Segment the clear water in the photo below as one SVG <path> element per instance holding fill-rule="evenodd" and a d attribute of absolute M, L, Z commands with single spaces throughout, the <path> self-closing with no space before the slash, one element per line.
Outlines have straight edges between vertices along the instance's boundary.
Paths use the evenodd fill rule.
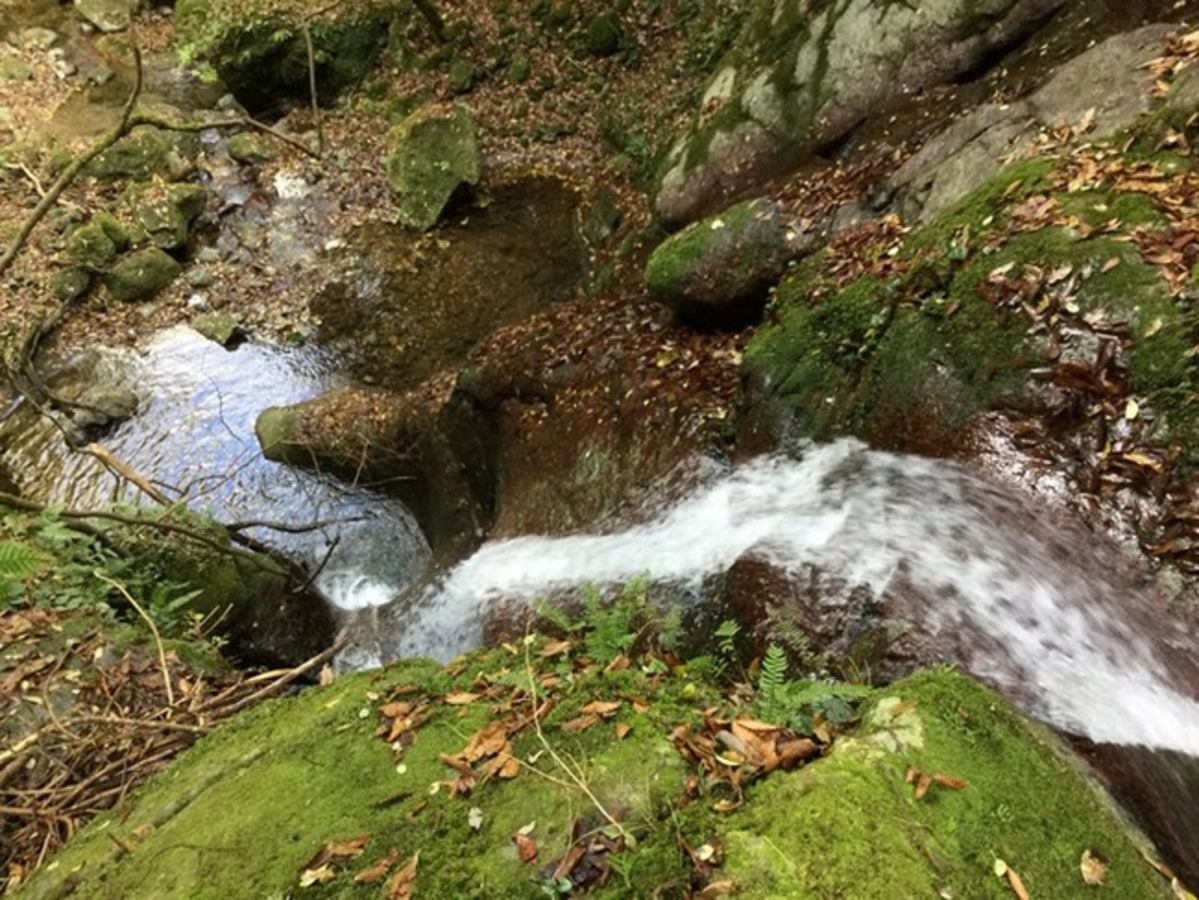
<path fill-rule="evenodd" d="M 337 607 L 382 603 L 423 574 L 430 552 L 409 512 L 398 501 L 314 473 L 277 464 L 262 457 L 254 433 L 254 421 L 264 408 L 304 401 L 336 385 L 329 361 L 312 350 L 288 350 L 247 343 L 231 352 L 183 326 L 162 332 L 141 352 L 105 352 L 92 378 L 129 388 L 138 398 L 137 413 L 100 442 L 108 451 L 157 485 L 165 494 L 223 522 L 272 521 L 294 526 L 327 523 L 310 531 L 288 533 L 263 527 L 249 529 L 247 533 L 312 570 L 323 564 L 314 586 Z M 34 499 L 80 508 L 94 507 L 116 499 L 146 502 L 136 489 L 124 484 L 88 455 L 67 452 L 57 430 L 44 421 L 24 431 L 4 448 L 3 460 L 20 478 L 22 491 Z"/>
<path fill-rule="evenodd" d="M 967 662 L 972 673 L 1025 700 L 1031 712 L 1057 726 L 1100 742 L 1130 743 L 1199 754 L 1199 706 L 1159 657 L 1164 645 L 1185 649 L 1188 636 L 1163 624 L 1153 598 L 1137 591 L 1121 571 L 1130 563 L 1078 527 L 1072 529 L 950 463 L 871 451 L 857 442 L 843 441 L 808 450 L 800 459 L 762 458 L 711 481 L 648 523 L 618 533 L 555 538 L 529 537 L 487 544 L 429 588 L 391 606 L 370 611 L 354 663 L 375 663 L 402 655 L 426 654 L 445 659 L 480 642 L 489 605 L 521 598 L 528 600 L 585 583 L 619 583 L 642 574 L 697 590 L 704 577 L 724 571 L 748 551 L 796 574 L 811 565 L 882 594 L 900 578 L 915 608 L 904 611 L 923 625 L 950 661 Z"/>

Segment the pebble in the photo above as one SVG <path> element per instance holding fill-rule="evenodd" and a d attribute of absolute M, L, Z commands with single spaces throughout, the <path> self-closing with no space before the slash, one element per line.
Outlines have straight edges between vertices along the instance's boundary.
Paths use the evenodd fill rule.
<path fill-rule="evenodd" d="M 200 309 L 204 309 L 208 307 L 207 298 L 202 294 L 197 292 L 189 295 L 186 302 L 187 308 L 195 310 Z"/>

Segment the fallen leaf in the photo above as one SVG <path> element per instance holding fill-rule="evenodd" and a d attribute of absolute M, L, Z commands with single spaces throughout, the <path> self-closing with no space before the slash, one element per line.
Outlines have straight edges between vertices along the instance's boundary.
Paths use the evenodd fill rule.
<path fill-rule="evenodd" d="M 468 823 L 471 829 L 477 831 L 481 829 L 483 822 L 483 813 L 480 807 L 472 806 L 468 813 Z"/>
<path fill-rule="evenodd" d="M 595 715 L 602 717 L 609 717 L 614 714 L 622 705 L 622 701 L 594 701 L 583 706 L 580 710 L 581 713 Z"/>
<path fill-rule="evenodd" d="M 932 777 L 932 781 L 955 790 L 965 790 L 968 786 L 968 782 L 964 779 L 942 773 L 935 773 Z"/>
<path fill-rule="evenodd" d="M 1021 879 L 1014 869 L 1008 866 L 1006 870 L 1006 874 L 1008 882 L 1013 891 L 1020 900 L 1030 900 L 1030 896 Z"/>
<path fill-rule="evenodd" d="M 1094 853 L 1089 849 L 1084 849 L 1080 861 L 1080 871 L 1085 884 L 1098 886 L 1103 884 L 1107 875 L 1108 863 L 1104 858 Z"/>
<path fill-rule="evenodd" d="M 587 714 L 568 721 L 561 726 L 562 730 L 568 732 L 575 732 L 584 730 L 597 724 L 601 720 L 595 715 Z"/>
<path fill-rule="evenodd" d="M 622 740 L 631 732 L 631 726 L 626 723 L 617 723 L 615 726 L 615 735 L 617 740 Z"/>
<path fill-rule="evenodd" d="M 377 862 L 356 874 L 353 880 L 357 883 L 363 883 L 372 884 L 376 883 L 384 878 L 398 859 L 400 855 L 400 850 L 394 849 Z"/>
<path fill-rule="evenodd" d="M 699 898 L 707 898 L 723 896 L 728 896 L 736 891 L 736 885 L 734 881 L 730 880 L 724 880 L 716 882 L 711 882 L 701 890 L 697 896 Z"/>
<path fill-rule="evenodd" d="M 469 705 L 479 699 L 480 695 L 476 693 L 466 692 L 447 694 L 443 699 L 446 704 L 453 706 Z"/>
<path fill-rule="evenodd" d="M 564 640 L 548 642 L 540 651 L 540 656 L 544 658 L 552 658 L 569 652 L 573 646 L 571 641 Z"/>
<path fill-rule="evenodd" d="M 318 867 L 306 869 L 301 872 L 299 883 L 300 888 L 305 888 L 320 884 L 324 884 L 334 879 L 336 875 L 331 865 L 327 863 Z"/>
<path fill-rule="evenodd" d="M 517 848 L 518 855 L 522 862 L 529 863 L 533 862 L 537 857 L 539 850 L 536 840 L 527 834 L 518 831 L 513 835 L 512 839 Z"/>
<path fill-rule="evenodd" d="M 415 882 L 419 857 L 419 851 L 417 851 L 405 866 L 388 881 L 386 888 L 388 900 L 410 900 Z"/>

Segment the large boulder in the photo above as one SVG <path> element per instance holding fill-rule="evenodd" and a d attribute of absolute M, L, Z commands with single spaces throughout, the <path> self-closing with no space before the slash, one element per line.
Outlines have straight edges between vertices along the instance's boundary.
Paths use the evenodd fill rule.
<path fill-rule="evenodd" d="M 729 703 L 699 665 L 669 669 L 658 660 L 654 673 L 583 663 L 569 647 L 533 637 L 525 659 L 503 650 L 471 655 L 449 671 L 422 660 L 344 679 L 289 699 L 267 703 L 216 730 L 115 812 L 103 814 L 21 890 L 28 898 L 193 898 L 285 895 L 301 885 L 321 896 L 378 896 L 380 882 L 415 888 L 415 896 L 468 898 L 535 896 L 542 884 L 604 898 L 646 896 L 687 883 L 715 885 L 707 893 L 752 898 L 840 895 L 861 898 L 1011 896 L 1005 865 L 1040 896 L 1069 897 L 1096 890 L 1139 900 L 1170 897 L 1170 889 L 1064 747 L 997 696 L 950 670 L 931 670 L 870 695 L 855 686 L 792 683 L 745 705 Z M 786 735 L 767 718 L 787 708 L 769 701 L 794 695 L 798 699 L 787 727 L 803 729 L 806 709 L 818 711 L 831 747 Z M 1084 855 L 1103 857 L 1102 889 L 1088 887 L 1078 866 Z M 782 742 L 811 761 L 767 762 L 760 754 Z M 520 680 L 537 685 L 531 699 Z"/>
<path fill-rule="evenodd" d="M 1062 4 L 1062 0 L 940 0 L 916 4 L 862 0 L 817 4 L 793 1 L 759 5 L 733 50 L 706 90 L 691 128 L 673 144 L 667 159 L 656 198 L 657 211 L 667 223 L 684 224 L 721 207 L 809 155 L 834 145 L 867 117 L 890 102 L 969 71 L 995 51 L 1013 44 Z"/>
<path fill-rule="evenodd" d="M 650 257 L 645 274 L 649 295 L 673 309 L 682 320 L 703 326 L 736 327 L 754 321 L 761 313 L 768 289 L 782 276 L 788 263 L 804 249 L 808 241 L 771 201 L 762 199 L 742 202 L 713 217 L 699 221 L 663 242 Z"/>
<path fill-rule="evenodd" d="M 397 198 L 399 219 L 404 226 L 424 230 L 436 224 L 450 200 L 461 187 L 475 187 L 481 176 L 481 156 L 473 122 L 468 111 L 460 105 L 447 108 L 430 105 L 417 110 L 388 132 L 386 166 L 388 184 Z"/>
<path fill-rule="evenodd" d="M 1130 127 L 1152 107 L 1155 76 L 1145 64 L 1162 52 L 1162 40 L 1172 27 L 1162 23 L 1115 35 L 1059 67 L 1043 86 L 1020 102 L 984 104 L 945 128 L 899 168 L 889 183 L 897 191 L 896 206 L 906 219 L 930 219 L 946 210 L 996 174 L 1006 160 L 1032 150 L 1040 134 L 1047 130 L 1061 134 L 1073 129 L 1079 139 L 1104 140 Z M 1185 83 L 1175 96 L 1186 97 Z"/>
<path fill-rule="evenodd" d="M 376 388 L 350 388 L 333 391 L 295 406 L 266 408 L 259 416 L 254 430 L 266 458 L 321 471 L 331 471 L 359 484 L 378 484 L 399 496 L 412 512 L 438 558 L 451 561 L 476 547 L 490 522 L 494 490 L 494 423 L 467 398 L 454 390 L 454 377 L 438 377 L 405 394 Z"/>

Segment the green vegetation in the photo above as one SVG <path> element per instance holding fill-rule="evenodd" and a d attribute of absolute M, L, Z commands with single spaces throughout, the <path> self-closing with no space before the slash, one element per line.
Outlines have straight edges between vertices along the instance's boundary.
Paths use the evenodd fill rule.
<path fill-rule="evenodd" d="M 634 584 L 609 606 L 589 598 L 580 617 L 542 610 L 561 630 L 470 654 L 444 668 L 416 659 L 257 707 L 208 737 L 140 792 L 122 816 L 102 816 L 25 889 L 31 898 L 72 890 L 78 897 L 273 896 L 303 885 L 309 897 L 377 897 L 381 880 L 412 877 L 418 894 L 450 897 L 575 896 L 681 895 L 685 887 L 727 882 L 745 897 L 823 897 L 831 890 L 865 898 L 950 892 L 955 896 L 1005 896 L 1008 887 L 992 873 L 998 857 L 1048 897 L 1081 890 L 1077 859 L 1089 848 L 1109 859 L 1108 889 L 1125 897 L 1165 897 L 1168 891 L 1054 740 L 985 689 L 949 670 L 925 672 L 884 690 L 787 679 L 785 656 L 772 649 L 761 662 L 757 690 L 714 680 L 702 658 L 682 664 L 662 648 L 655 616 Z"/>
<path fill-rule="evenodd" d="M 11 508 L 0 501 L 0 529 L 6 537 L 0 543 L 0 598 L 6 611 L 34 609 L 99 612 L 143 626 L 143 613 L 166 635 L 194 637 L 236 609 L 245 609 L 286 582 L 285 573 L 267 558 L 243 552 L 219 549 L 229 546 L 224 530 L 186 511 L 156 511 L 138 507 L 120 507 L 82 518 L 52 507 L 38 514 Z"/>

